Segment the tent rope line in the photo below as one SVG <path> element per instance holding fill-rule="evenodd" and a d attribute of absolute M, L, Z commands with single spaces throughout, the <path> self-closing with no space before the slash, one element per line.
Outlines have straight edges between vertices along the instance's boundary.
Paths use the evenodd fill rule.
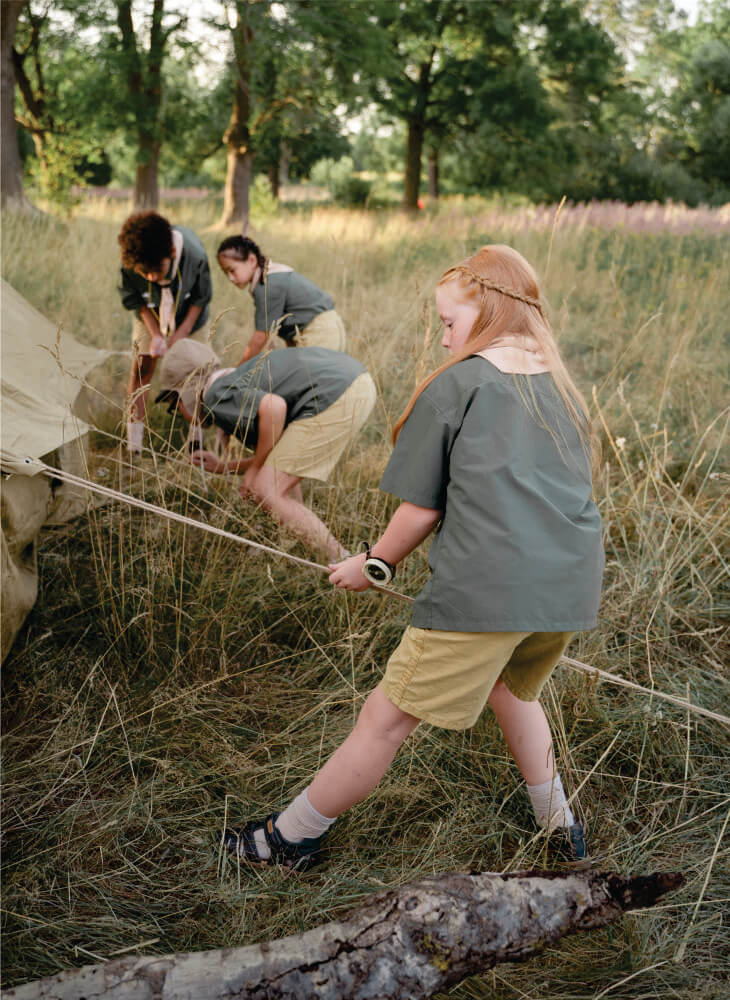
<path fill-rule="evenodd" d="M 61 469 L 54 468 L 36 459 L 26 458 L 23 463 L 34 468 L 45 475 L 138 508 L 168 519 L 288 560 L 312 569 L 329 574 L 329 567 L 243 537 L 125 493 L 80 477 Z M 653 698 L 657 698 L 671 703 L 693 713 L 730 727 L 730 717 L 695 705 L 689 701 L 657 690 L 648 688 L 570 657 L 562 656 L 560 661 L 574 670 L 609 683 L 622 686 Z M 414 603 L 414 598 L 391 589 L 372 585 L 372 589 L 406 603 Z"/>

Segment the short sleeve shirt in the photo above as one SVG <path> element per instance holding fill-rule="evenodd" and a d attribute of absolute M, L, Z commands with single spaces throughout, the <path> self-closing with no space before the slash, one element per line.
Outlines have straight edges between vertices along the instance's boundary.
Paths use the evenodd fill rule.
<path fill-rule="evenodd" d="M 258 408 L 264 396 L 270 392 L 283 397 L 287 406 L 285 426 L 294 421 L 310 418 L 323 411 L 336 401 L 365 369 L 359 361 L 342 352 L 316 347 L 278 349 L 255 357 L 217 379 L 203 396 L 203 407 L 208 416 L 227 433 L 234 435 L 250 447 L 255 447 L 258 434 Z"/>
<path fill-rule="evenodd" d="M 414 504 L 444 512 L 429 553 L 430 578 L 416 600 L 412 622 L 417 627 L 457 631 L 576 631 L 596 625 L 604 560 L 600 516 L 591 496 L 590 466 L 579 436 L 550 374 L 520 376 L 503 373 L 486 360 L 476 355 L 445 370 L 422 392 L 402 429 L 380 485 L 382 489 Z"/>
<path fill-rule="evenodd" d="M 182 323 L 191 305 L 199 306 L 201 311 L 192 328 L 191 333 L 203 327 L 209 321 L 209 305 L 212 295 L 212 285 L 208 258 L 202 243 L 192 230 L 181 226 L 173 226 L 183 237 L 183 248 L 177 273 L 169 287 L 176 303 L 176 327 Z M 122 268 L 119 290 L 124 308 L 138 312 L 145 306 L 159 315 L 159 310 L 162 288 L 158 283 L 149 281 L 134 271 Z"/>
<path fill-rule="evenodd" d="M 334 301 L 330 296 L 311 281 L 295 271 L 283 271 L 269 274 L 264 282 L 257 284 L 253 293 L 255 308 L 255 329 L 269 332 L 275 326 L 279 336 L 288 341 L 294 338 L 298 330 L 302 330 L 320 313 L 334 308 Z"/>

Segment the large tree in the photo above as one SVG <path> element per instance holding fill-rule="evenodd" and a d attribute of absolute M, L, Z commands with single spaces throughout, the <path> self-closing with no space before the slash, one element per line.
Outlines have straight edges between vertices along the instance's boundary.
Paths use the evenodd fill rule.
<path fill-rule="evenodd" d="M 318 158 L 344 152 L 346 146 L 341 139 L 335 109 L 347 92 L 347 84 L 337 79 L 322 55 L 326 42 L 324 27 L 331 31 L 342 15 L 340 7 L 320 0 L 282 0 L 274 6 L 266 0 L 224 0 L 232 42 L 230 86 L 232 93 L 231 117 L 224 135 L 227 157 L 222 224 L 246 227 L 249 213 L 248 193 L 254 166 L 269 177 L 273 193 L 278 194 L 279 183 L 291 167 L 300 175 Z"/>
<path fill-rule="evenodd" d="M 695 25 L 670 24 L 655 34 L 644 61 L 645 75 L 650 83 L 648 102 L 655 112 L 651 143 L 664 178 L 685 178 L 685 197 L 692 201 L 708 200 L 719 204 L 730 199 L 730 8 L 725 0 L 704 3 Z"/>
<path fill-rule="evenodd" d="M 439 157 L 443 146 L 462 130 L 474 129 L 481 116 L 490 115 L 482 97 L 499 92 L 502 101 L 498 115 L 512 115 L 517 128 L 521 111 L 519 93 L 508 99 L 506 81 L 514 80 L 525 57 L 520 42 L 520 29 L 528 22 L 534 23 L 541 5 L 535 0 L 525 0 L 509 5 L 492 0 L 405 0 L 395 4 L 387 0 L 365 0 L 347 5 L 353 24 L 351 31 L 359 58 L 357 72 L 372 99 L 394 120 L 405 124 L 404 206 L 415 211 L 419 197 L 424 150 L 428 151 L 432 192 L 437 193 Z"/>
<path fill-rule="evenodd" d="M 237 224 L 245 231 L 249 215 L 249 194 L 253 157 L 251 142 L 250 118 L 252 105 L 252 78 L 255 36 L 258 27 L 256 15 L 263 13 L 254 9 L 261 6 L 261 0 L 236 0 L 231 4 L 226 4 L 229 14 L 232 43 L 234 79 L 231 116 L 224 137 L 227 163 L 222 220 L 221 226 Z"/>
<path fill-rule="evenodd" d="M 5 0 L 0 6 L 0 106 L 0 205 L 12 204 L 17 207 L 26 207 L 28 203 L 24 193 L 23 170 L 19 152 L 14 104 L 15 98 L 15 75 L 12 54 L 17 22 L 25 0 Z"/>
<path fill-rule="evenodd" d="M 159 201 L 158 170 L 162 139 L 161 112 L 163 92 L 162 66 L 167 43 L 172 33 L 185 24 L 185 18 L 181 16 L 168 25 L 164 24 L 164 0 L 153 0 L 149 21 L 149 44 L 145 47 L 133 21 L 132 0 L 116 0 L 116 14 L 121 46 L 121 61 L 128 97 L 125 103 L 126 119 L 136 138 L 136 168 L 134 202 L 136 208 L 157 208 Z"/>

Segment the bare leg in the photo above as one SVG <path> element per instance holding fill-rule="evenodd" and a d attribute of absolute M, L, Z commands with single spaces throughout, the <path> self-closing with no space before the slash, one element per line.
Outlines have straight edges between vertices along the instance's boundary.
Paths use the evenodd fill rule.
<path fill-rule="evenodd" d="M 270 467 L 264 466 L 259 471 L 251 486 L 251 492 L 280 523 L 306 542 L 324 551 L 330 559 L 337 560 L 345 557 L 345 549 L 332 534 L 324 523 L 312 510 L 295 497 L 301 478 L 280 472 Z"/>
<path fill-rule="evenodd" d="M 525 702 L 513 695 L 501 679 L 493 689 L 488 701 L 496 716 L 510 750 L 528 786 L 539 785 L 552 779 L 555 771 L 552 736 L 546 716 L 539 701 Z"/>
<path fill-rule="evenodd" d="M 149 386 L 155 369 L 156 359 L 149 355 L 137 355 L 133 358 L 128 387 L 128 393 L 130 413 L 131 418 L 141 422 L 145 422 L 146 412 L 146 403 L 149 392 Z"/>
<path fill-rule="evenodd" d="M 306 791 L 311 805 L 325 817 L 335 817 L 362 800 L 375 788 L 386 772 L 401 745 L 418 724 L 420 720 L 404 712 L 387 699 L 379 684 L 370 695 L 363 706 L 353 731 L 320 770 Z"/>
<path fill-rule="evenodd" d="M 302 504 L 304 503 L 302 490 L 301 485 L 301 480 L 297 480 L 297 482 L 287 491 L 289 496 L 289 497 Z"/>

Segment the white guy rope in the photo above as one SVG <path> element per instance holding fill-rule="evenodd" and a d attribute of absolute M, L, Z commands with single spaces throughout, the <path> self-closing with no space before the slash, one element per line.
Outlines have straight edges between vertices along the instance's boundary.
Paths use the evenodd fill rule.
<path fill-rule="evenodd" d="M 130 495 L 82 478 L 65 471 L 48 466 L 38 460 L 26 458 L 24 463 L 34 467 L 47 476 L 58 479 L 149 512 L 256 549 L 329 574 L 330 569 L 326 566 L 251 540 L 140 499 Z M 678 697 L 645 687 L 572 658 L 564 656 L 560 660 L 571 668 L 604 681 L 634 690 L 652 698 L 664 700 L 691 712 L 730 727 L 730 717 L 703 708 Z M 406 603 L 414 603 L 412 597 L 393 590 L 372 585 L 372 589 Z"/>

